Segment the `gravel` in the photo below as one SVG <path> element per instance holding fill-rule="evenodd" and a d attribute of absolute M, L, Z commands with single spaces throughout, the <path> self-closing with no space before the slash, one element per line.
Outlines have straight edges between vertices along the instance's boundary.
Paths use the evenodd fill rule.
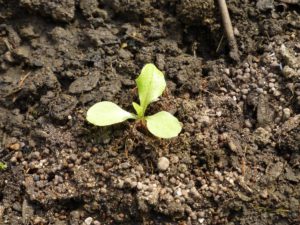
<path fill-rule="evenodd" d="M 157 166 L 158 170 L 162 171 L 166 171 L 169 167 L 170 166 L 170 162 L 168 158 L 164 157 L 160 157 L 158 160 Z"/>

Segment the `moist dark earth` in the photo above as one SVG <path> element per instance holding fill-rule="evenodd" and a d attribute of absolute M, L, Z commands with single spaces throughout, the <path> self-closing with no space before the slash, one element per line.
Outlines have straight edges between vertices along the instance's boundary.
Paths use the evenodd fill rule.
<path fill-rule="evenodd" d="M 70 225 L 149 224 L 187 225 L 192 224 L 215 225 L 300 225 L 300 3 L 296 0 L 231 0 L 227 2 L 240 54 L 240 61 L 231 61 L 218 6 L 216 1 L 178 0 L 0 0 L 0 161 L 8 166 L 0 172 L 0 224 Z M 149 114 L 164 110 L 171 112 L 182 122 L 183 129 L 178 137 L 166 140 L 156 138 L 130 121 L 110 127 L 94 127 L 85 120 L 87 109 L 95 103 L 103 100 L 112 101 L 133 112 L 131 102 L 137 100 L 135 81 L 145 63 L 153 63 L 164 72 L 168 88 L 167 93 L 147 110 Z"/>

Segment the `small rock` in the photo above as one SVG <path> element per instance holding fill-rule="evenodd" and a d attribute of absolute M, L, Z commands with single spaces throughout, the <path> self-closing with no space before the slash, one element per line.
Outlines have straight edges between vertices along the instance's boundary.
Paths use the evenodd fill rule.
<path fill-rule="evenodd" d="M 252 128 L 253 125 L 252 124 L 250 120 L 248 119 L 246 119 L 245 122 L 245 126 L 248 128 Z"/>
<path fill-rule="evenodd" d="M 202 196 L 200 194 L 195 187 L 192 187 L 190 191 L 190 192 L 192 196 L 192 197 L 199 198 Z"/>
<path fill-rule="evenodd" d="M 19 202 L 15 202 L 14 204 L 13 202 L 12 208 L 16 211 L 21 212 L 22 211 L 22 207 L 20 203 Z"/>
<path fill-rule="evenodd" d="M 33 221 L 34 224 L 36 225 L 41 224 L 45 224 L 46 221 L 42 218 L 38 216 L 36 216 Z"/>
<path fill-rule="evenodd" d="M 85 225 L 91 225 L 92 221 L 93 223 L 93 218 L 91 217 L 87 217 L 84 221 Z"/>
<path fill-rule="evenodd" d="M 264 11 L 268 10 L 272 10 L 274 7 L 273 1 L 271 0 L 259 0 L 258 2 L 257 0 L 256 6 L 259 10 L 264 12 Z"/>
<path fill-rule="evenodd" d="M 201 225 L 203 223 L 205 219 L 203 218 L 199 218 L 198 221 Z"/>
<path fill-rule="evenodd" d="M 182 190 L 179 188 L 174 191 L 175 196 L 182 196 Z"/>
<path fill-rule="evenodd" d="M 5 53 L 3 57 L 4 60 L 10 63 L 14 62 L 14 58 L 12 57 L 12 53 L 8 51 L 8 52 Z"/>
<path fill-rule="evenodd" d="M 284 120 L 286 120 L 290 118 L 291 114 L 291 112 L 289 108 L 284 108 L 283 111 L 283 116 Z"/>
<path fill-rule="evenodd" d="M 88 160 L 91 156 L 91 153 L 87 152 L 85 152 L 85 154 L 84 152 L 82 156 L 83 158 Z"/>
<path fill-rule="evenodd" d="M 281 92 L 277 90 L 276 89 L 273 93 L 273 94 L 275 97 L 279 97 L 281 94 Z"/>
<path fill-rule="evenodd" d="M 119 180 L 117 184 L 117 187 L 121 189 L 124 187 L 124 181 L 123 180 Z"/>
<path fill-rule="evenodd" d="M 266 172 L 267 175 L 270 181 L 274 181 L 276 179 L 282 174 L 284 165 L 282 162 L 278 162 L 274 164 L 271 164 L 267 167 Z"/>
<path fill-rule="evenodd" d="M 144 186 L 141 182 L 138 182 L 137 184 L 137 188 L 138 190 L 142 190 Z"/>
<path fill-rule="evenodd" d="M 100 193 L 102 194 L 106 194 L 107 193 L 107 189 L 103 187 L 100 189 Z"/>
<path fill-rule="evenodd" d="M 268 197 L 268 190 L 266 189 L 264 190 L 260 193 L 260 196 L 265 199 L 269 198 Z"/>
<path fill-rule="evenodd" d="M 15 143 L 11 145 L 10 144 L 9 149 L 16 151 L 20 150 L 20 146 L 21 147 L 19 143 Z"/>
<path fill-rule="evenodd" d="M 166 171 L 169 167 L 170 164 L 169 159 L 168 159 L 165 157 L 160 157 L 158 160 L 157 166 L 160 171 Z"/>
<path fill-rule="evenodd" d="M 298 182 L 300 177 L 300 175 L 296 176 L 296 175 L 292 169 L 291 167 L 286 167 L 285 169 L 286 171 L 285 176 L 287 180 L 294 182 Z"/>
<path fill-rule="evenodd" d="M 273 119 L 274 113 L 269 103 L 269 97 L 262 94 L 259 97 L 257 107 L 257 120 L 258 126 L 264 127 L 265 126 L 270 123 Z"/>
<path fill-rule="evenodd" d="M 76 210 L 75 210 L 71 212 L 70 215 L 70 220 L 71 224 L 75 224 L 76 221 L 80 219 L 81 215 L 80 211 Z"/>
<path fill-rule="evenodd" d="M 11 163 L 16 163 L 17 161 L 17 159 L 14 155 L 10 160 Z"/>
<path fill-rule="evenodd" d="M 33 152 L 29 155 L 30 159 L 40 159 L 41 158 L 40 153 L 41 152 L 35 151 Z"/>
<path fill-rule="evenodd" d="M 226 75 L 230 75 L 230 69 L 229 68 L 225 68 L 224 71 Z"/>
<path fill-rule="evenodd" d="M 27 46 L 21 46 L 19 47 L 13 51 L 13 54 L 16 58 L 21 60 L 22 59 L 28 59 L 30 55 L 30 48 Z"/>
<path fill-rule="evenodd" d="M 197 216 L 195 212 L 191 212 L 193 213 L 190 213 L 190 216 L 192 220 L 196 220 L 197 218 Z"/>

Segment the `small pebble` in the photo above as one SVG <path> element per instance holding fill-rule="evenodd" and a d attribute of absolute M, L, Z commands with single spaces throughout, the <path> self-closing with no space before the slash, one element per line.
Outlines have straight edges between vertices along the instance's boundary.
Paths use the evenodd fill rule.
<path fill-rule="evenodd" d="M 20 148 L 20 144 L 19 143 L 15 143 L 11 145 L 10 144 L 9 149 L 13 150 L 16 151 L 18 151 Z"/>
<path fill-rule="evenodd" d="M 289 108 L 284 108 L 283 111 L 283 118 L 286 120 L 290 118 L 291 114 L 291 112 Z"/>
<path fill-rule="evenodd" d="M 100 189 L 100 193 L 102 194 L 106 194 L 107 193 L 107 189 L 103 187 Z"/>
<path fill-rule="evenodd" d="M 93 218 L 91 217 L 89 217 L 84 220 L 85 225 L 91 225 L 91 224 L 93 220 Z"/>
<path fill-rule="evenodd" d="M 14 155 L 10 160 L 11 163 L 16 163 L 17 161 L 17 159 Z"/>
<path fill-rule="evenodd" d="M 249 90 L 250 89 L 243 89 L 240 91 L 244 94 L 248 94 Z"/>
<path fill-rule="evenodd" d="M 170 181 L 171 184 L 175 184 L 176 183 L 176 179 L 173 177 L 171 177 L 169 181 Z"/>
<path fill-rule="evenodd" d="M 248 119 L 246 119 L 245 122 L 245 126 L 249 128 L 252 128 L 252 124 L 250 120 Z"/>
<path fill-rule="evenodd" d="M 93 223 L 93 225 L 100 225 L 102 224 L 98 221 L 96 219 Z"/>
<path fill-rule="evenodd" d="M 30 154 L 30 158 L 33 159 L 40 159 L 41 158 L 40 153 L 41 152 L 36 151 L 34 152 L 33 152 Z"/>
<path fill-rule="evenodd" d="M 265 199 L 269 198 L 268 197 L 268 190 L 266 189 L 264 190 L 260 193 L 260 196 Z"/>
<path fill-rule="evenodd" d="M 203 223 L 205 219 L 203 218 L 199 218 L 198 221 L 201 225 Z"/>
<path fill-rule="evenodd" d="M 275 97 L 277 97 L 281 95 L 281 92 L 279 91 L 274 91 L 274 93 L 273 93 Z"/>
<path fill-rule="evenodd" d="M 140 190 L 142 189 L 144 185 L 140 182 L 137 182 L 137 189 Z"/>
<path fill-rule="evenodd" d="M 192 220 L 196 220 L 197 218 L 197 216 L 195 212 L 192 212 L 190 215 L 190 216 Z"/>
<path fill-rule="evenodd" d="M 87 152 L 83 153 L 83 156 L 81 156 L 85 159 L 89 159 L 91 157 L 91 153 Z"/>
<path fill-rule="evenodd" d="M 158 170 L 162 171 L 166 171 L 169 167 L 170 163 L 168 158 L 164 157 L 160 157 L 158 160 L 157 166 L 158 168 Z"/>
<path fill-rule="evenodd" d="M 222 114 L 222 112 L 221 111 L 217 111 L 216 114 L 219 118 Z"/>
<path fill-rule="evenodd" d="M 230 69 L 229 68 L 225 68 L 224 70 L 225 74 L 229 75 L 230 73 Z"/>

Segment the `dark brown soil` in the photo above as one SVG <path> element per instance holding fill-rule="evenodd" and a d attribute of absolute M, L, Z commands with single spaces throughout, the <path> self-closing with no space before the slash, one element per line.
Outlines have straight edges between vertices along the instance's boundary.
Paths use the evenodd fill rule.
<path fill-rule="evenodd" d="M 0 0 L 0 162 L 6 163 L 7 169 L 0 171 L 0 224 L 43 224 L 66 225 L 132 224 L 274 225 L 300 225 L 300 6 L 299 1 L 285 0 L 227 1 L 242 61 L 235 63 L 230 60 L 221 24 L 219 11 L 215 1 L 179 0 Z M 112 101 L 132 112 L 131 102 L 137 98 L 134 90 L 136 78 L 144 64 L 154 62 L 166 75 L 169 94 L 153 105 L 150 111 L 166 110 L 174 113 L 183 124 L 183 130 L 177 139 L 160 140 L 138 129 L 131 122 L 104 128 L 94 127 L 86 122 L 85 113 L 91 105 L 102 100 Z M 163 170 L 161 164 L 170 162 L 167 170 Z"/>

